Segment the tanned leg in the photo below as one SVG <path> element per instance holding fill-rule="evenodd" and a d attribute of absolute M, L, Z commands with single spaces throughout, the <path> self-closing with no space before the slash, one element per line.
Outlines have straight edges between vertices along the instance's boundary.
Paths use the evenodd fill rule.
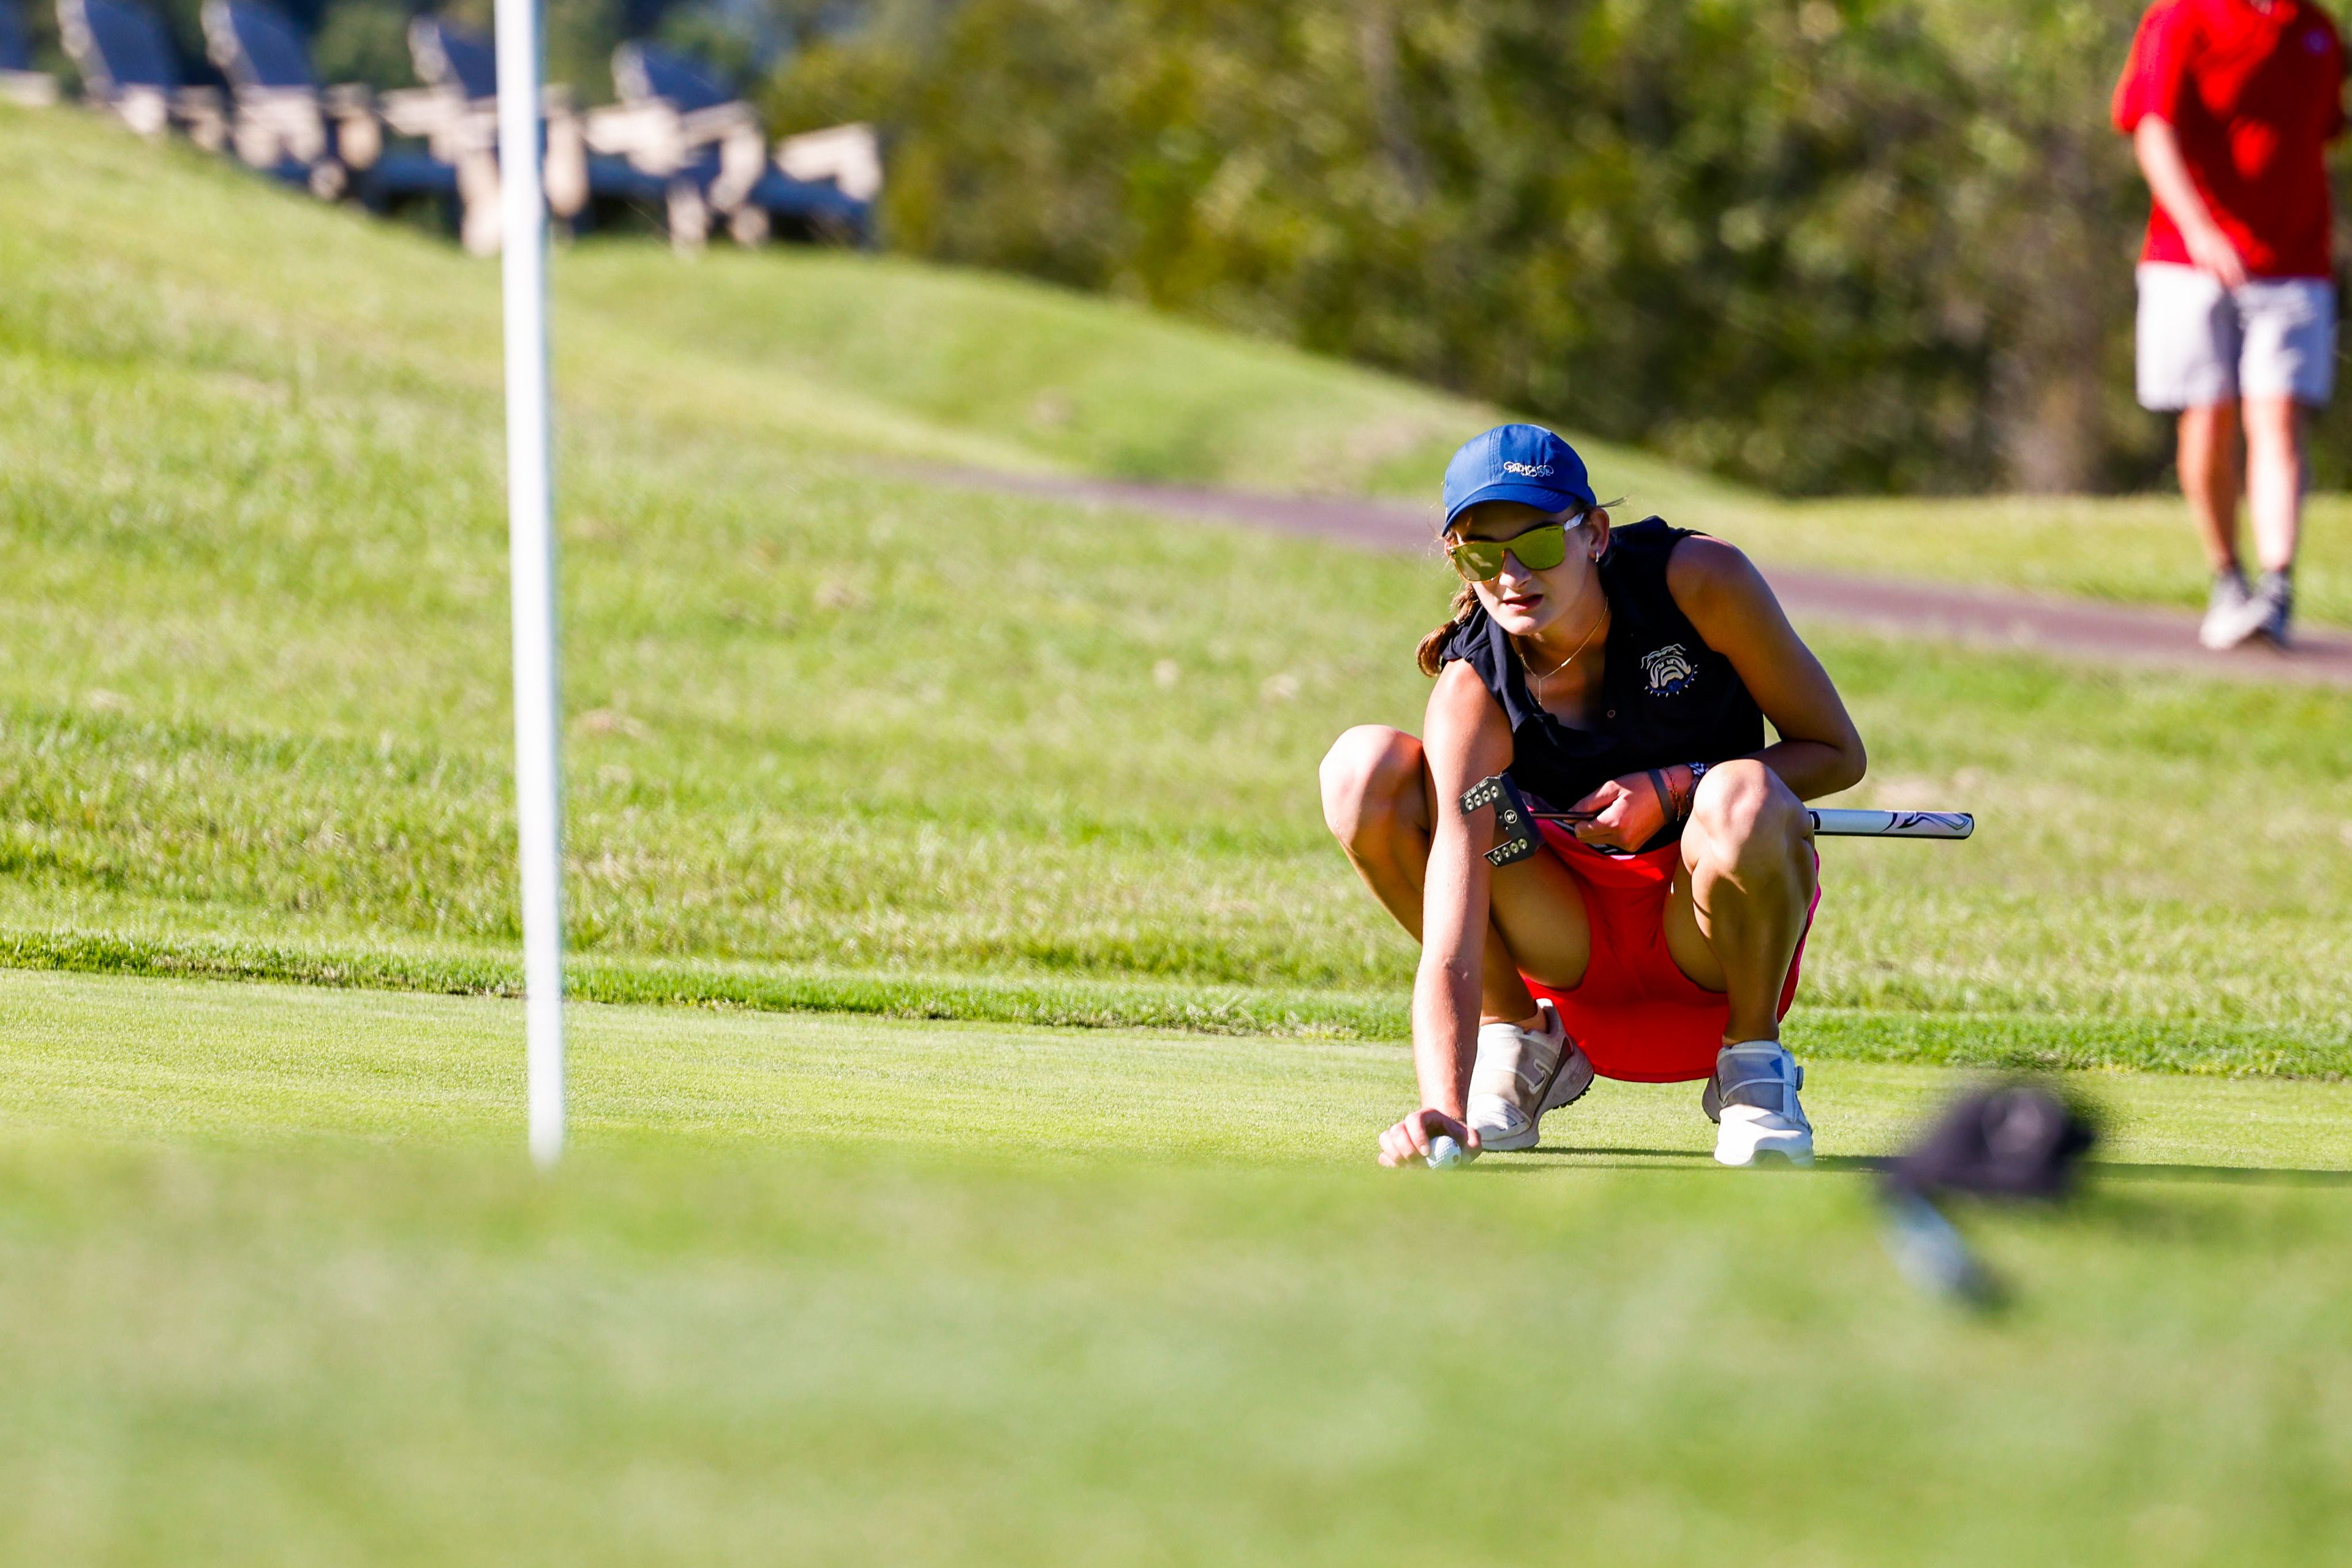
<path fill-rule="evenodd" d="M 2238 457 L 2239 411 L 2235 403 L 2186 409 L 2179 416 L 2177 463 L 2180 485 L 2208 557 L 2210 569 L 2217 575 L 2238 568 L 2237 516 L 2241 482 Z"/>
<path fill-rule="evenodd" d="M 1683 868 L 1667 903 L 1664 922 L 1668 951 L 1683 972 L 1701 986 L 1727 994 L 1726 1043 L 1779 1038 L 1779 999 L 1804 927 L 1817 878 L 1810 820 L 1797 796 L 1766 765 L 1749 759 L 1720 763 L 1703 779 L 1681 842 Z"/>
<path fill-rule="evenodd" d="M 1421 937 L 1425 875 L 1435 802 L 1420 743 L 1414 737 L 1386 726 L 1360 726 L 1344 732 L 1323 761 L 1319 773 L 1326 822 L 1372 894 L 1416 941 Z M 1532 1024 L 1538 1013 L 1521 971 L 1563 989 L 1580 982 L 1589 959 L 1589 930 L 1573 878 L 1549 854 L 1496 871 L 1493 881 L 1492 911 L 1482 971 L 1482 1020 Z"/>
<path fill-rule="evenodd" d="M 2297 549 L 2305 480 L 2303 410 L 2290 396 L 2249 396 L 2242 401 L 2246 451 L 2246 489 L 2254 540 L 2261 567 L 2267 572 L 2286 572 L 2293 567 Z"/>

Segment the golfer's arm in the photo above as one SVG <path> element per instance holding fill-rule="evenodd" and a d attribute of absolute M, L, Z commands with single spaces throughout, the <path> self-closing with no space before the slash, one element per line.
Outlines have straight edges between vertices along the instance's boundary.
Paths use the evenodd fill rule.
<path fill-rule="evenodd" d="M 1428 707 L 1423 749 L 1434 789 L 1434 817 L 1425 876 L 1422 956 L 1416 977 L 1412 1011 L 1416 1072 L 1423 1106 L 1460 1119 L 1475 1056 L 1493 869 L 1482 852 L 1493 840 L 1492 807 L 1467 817 L 1459 811 L 1460 795 L 1473 784 L 1507 768 L 1512 752 L 1507 723 L 1499 708 L 1466 665 L 1455 662 L 1442 671 Z"/>
<path fill-rule="evenodd" d="M 1802 799 L 1813 799 L 1848 788 L 1862 780 L 1868 763 L 1861 738 L 1825 668 L 1792 628 L 1768 583 L 1743 552 L 1719 540 L 1695 536 L 1678 546 L 1667 567 L 1669 590 L 1706 644 L 1728 658 L 1780 739 L 1756 753 Z"/>
<path fill-rule="evenodd" d="M 2184 235 L 2210 233 L 2218 227 L 2191 175 L 2172 125 L 2158 116 L 2144 115 L 2133 132 L 2133 143 L 2137 161 L 2153 195 Z"/>

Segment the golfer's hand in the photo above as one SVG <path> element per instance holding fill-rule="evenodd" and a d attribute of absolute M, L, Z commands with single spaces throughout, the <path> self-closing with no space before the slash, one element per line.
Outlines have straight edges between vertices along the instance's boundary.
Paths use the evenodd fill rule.
<path fill-rule="evenodd" d="M 2217 225 L 2209 225 L 2194 232 L 2183 233 L 2184 243 L 2196 268 L 2213 276 L 2233 290 L 2249 281 L 2243 260 L 2225 232 Z"/>
<path fill-rule="evenodd" d="M 1595 813 L 1591 821 L 1576 823 L 1572 829 L 1580 842 L 1597 847 L 1633 851 L 1650 840 L 1667 824 L 1667 810 L 1647 772 L 1609 781 L 1575 804 L 1571 810 L 1576 814 Z"/>
<path fill-rule="evenodd" d="M 1469 1153 L 1475 1154 L 1481 1148 L 1477 1133 L 1464 1122 L 1444 1112 L 1424 1109 L 1410 1114 L 1380 1135 L 1380 1164 L 1389 1167 L 1402 1166 L 1426 1158 L 1433 1139 L 1440 1135 L 1450 1135 Z"/>

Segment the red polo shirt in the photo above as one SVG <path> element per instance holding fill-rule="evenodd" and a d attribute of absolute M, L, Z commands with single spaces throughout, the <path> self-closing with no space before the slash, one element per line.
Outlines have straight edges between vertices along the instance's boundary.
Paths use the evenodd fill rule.
<path fill-rule="evenodd" d="M 2249 0 L 2155 0 L 2143 17 L 2112 103 L 2115 124 L 2127 135 L 2149 114 L 2171 123 L 2195 184 L 2252 275 L 2263 278 L 2331 276 L 2331 212 L 2323 147 L 2344 129 L 2342 45 L 2330 17 L 2308 0 L 2274 0 L 2266 12 Z M 2192 264 L 2179 230 L 2160 203 L 2155 203 L 2142 255 L 2143 261 Z"/>

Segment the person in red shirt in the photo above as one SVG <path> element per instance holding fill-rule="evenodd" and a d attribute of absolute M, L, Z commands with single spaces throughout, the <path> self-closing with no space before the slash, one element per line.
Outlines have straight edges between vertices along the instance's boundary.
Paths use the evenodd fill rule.
<path fill-rule="evenodd" d="M 2138 270 L 2137 392 L 2144 407 L 2179 413 L 2179 474 L 2215 578 L 2200 640 L 2221 648 L 2263 635 L 2284 646 L 2288 631 L 2304 477 L 2303 418 L 2331 396 L 2336 330 L 2325 145 L 2344 130 L 2342 45 L 2331 19 L 2310 0 L 2154 0 L 2142 20 L 2112 104 L 2116 127 L 2129 135 L 2155 199 Z M 2262 577 L 2250 590 L 2238 561 L 2237 510 L 2242 487 L 2249 503 Z M 2238 447 L 2242 428 L 2245 450 L 2242 488 Z"/>

